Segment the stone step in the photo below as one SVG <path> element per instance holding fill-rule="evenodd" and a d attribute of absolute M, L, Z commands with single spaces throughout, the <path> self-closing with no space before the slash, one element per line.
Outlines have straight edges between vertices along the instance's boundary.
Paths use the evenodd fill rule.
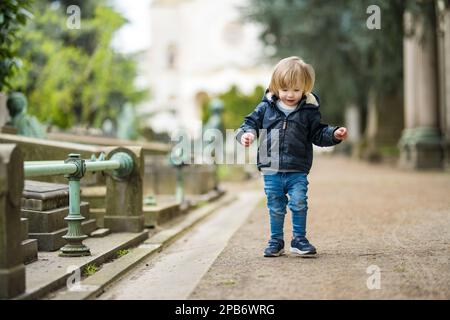
<path fill-rule="evenodd" d="M 96 230 L 90 234 L 90 237 L 97 238 L 99 238 L 107 236 L 109 233 L 110 235 L 110 229 L 106 228 L 101 228 Z"/>
<path fill-rule="evenodd" d="M 21 209 L 21 216 L 28 219 L 28 233 L 50 233 L 67 227 L 67 222 L 63 219 L 68 216 L 69 212 L 69 208 L 67 205 L 66 207 L 58 208 L 50 210 L 44 211 L 40 211 L 25 209 Z M 88 218 L 89 216 L 89 203 L 85 202 L 81 202 L 80 208 L 80 212 L 82 216 Z"/>
<path fill-rule="evenodd" d="M 161 203 L 157 205 L 151 206 L 143 206 L 144 220 L 144 225 L 147 227 L 154 227 L 161 224 L 169 221 L 177 216 L 181 215 L 180 204 L 175 202 L 171 202 L 167 203 Z"/>
<path fill-rule="evenodd" d="M 69 190 L 68 185 L 51 183 L 29 180 L 25 180 L 24 187 L 22 195 L 22 208 L 31 210 L 40 211 L 44 211 L 54 209 L 60 207 L 69 206 Z"/>
<path fill-rule="evenodd" d="M 84 270 L 87 266 L 92 265 L 100 266 L 112 259 L 117 259 L 117 254 L 119 250 L 132 248 L 140 244 L 147 239 L 149 235 L 149 231 L 143 231 L 138 233 L 129 233 L 127 232 L 113 233 L 101 239 L 93 238 L 87 238 L 84 242 L 91 250 L 92 255 L 83 257 L 75 258 L 60 257 L 58 251 L 52 252 L 40 252 L 38 261 L 26 266 L 26 292 L 15 298 L 21 300 L 35 300 L 40 299 L 51 292 L 63 288 L 67 288 L 67 281 L 69 277 L 73 277 L 74 273 L 67 272 L 73 269 L 73 265 L 78 266 L 79 270 Z"/>
<path fill-rule="evenodd" d="M 179 204 L 175 202 L 174 197 L 167 197 L 167 199 L 163 197 L 157 199 L 157 205 L 143 205 L 144 221 L 144 225 L 147 227 L 155 227 L 155 226 L 169 221 L 174 218 L 179 216 L 184 213 L 181 209 Z M 96 219 L 98 228 L 104 228 L 104 218 L 106 210 L 105 208 L 90 208 L 89 219 Z"/>
<path fill-rule="evenodd" d="M 29 238 L 38 240 L 38 251 L 54 251 L 59 249 L 67 243 L 62 237 L 67 234 L 68 228 L 64 228 L 53 232 L 45 233 L 35 233 L 29 232 Z M 82 222 L 82 229 L 84 234 L 87 235 L 91 234 L 93 231 L 97 229 L 97 225 L 95 219 L 90 219 Z"/>
<path fill-rule="evenodd" d="M 21 240 L 23 241 L 28 239 L 29 226 L 28 219 L 26 218 L 21 218 Z"/>
<path fill-rule="evenodd" d="M 37 261 L 38 257 L 38 240 L 34 239 L 27 239 L 23 241 L 22 241 L 21 245 L 22 249 L 23 262 L 24 264 L 28 264 L 32 262 Z"/>

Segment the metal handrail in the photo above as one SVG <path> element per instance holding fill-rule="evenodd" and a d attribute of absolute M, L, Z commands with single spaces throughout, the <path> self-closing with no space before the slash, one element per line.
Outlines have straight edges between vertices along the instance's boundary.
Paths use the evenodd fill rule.
<path fill-rule="evenodd" d="M 84 176 L 86 172 L 106 171 L 112 171 L 112 176 L 119 179 L 125 178 L 133 172 L 134 164 L 134 160 L 127 152 L 117 152 L 108 160 L 104 160 L 106 156 L 102 153 L 98 159 L 93 155 L 90 160 L 81 159 L 80 154 L 69 154 L 69 158 L 63 161 L 58 160 L 52 161 L 30 161 L 24 162 L 24 173 L 25 177 L 64 175 L 69 181 L 69 213 L 65 220 L 68 221 L 68 233 L 63 237 L 68 243 L 61 249 L 60 256 L 71 256 L 69 257 L 90 255 L 90 249 L 81 242 L 88 237 L 82 233 L 81 222 L 86 219 L 80 214 L 80 181 Z"/>

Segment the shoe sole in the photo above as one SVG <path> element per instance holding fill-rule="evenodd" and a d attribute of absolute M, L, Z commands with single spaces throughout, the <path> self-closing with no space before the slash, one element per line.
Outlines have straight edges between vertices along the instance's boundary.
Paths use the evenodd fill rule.
<path fill-rule="evenodd" d="M 278 253 L 272 254 L 264 254 L 264 257 L 278 257 L 284 254 L 284 249 L 280 250 Z"/>
<path fill-rule="evenodd" d="M 296 248 L 292 248 L 291 246 L 290 251 L 290 252 L 301 256 L 315 255 L 316 253 L 316 251 L 302 251 Z"/>

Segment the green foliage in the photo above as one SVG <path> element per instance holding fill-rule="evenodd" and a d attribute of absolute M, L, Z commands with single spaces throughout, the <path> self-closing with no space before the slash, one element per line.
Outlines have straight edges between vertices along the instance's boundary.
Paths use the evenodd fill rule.
<path fill-rule="evenodd" d="M 226 129 L 235 129 L 240 126 L 244 117 L 253 111 L 256 106 L 261 100 L 265 90 L 263 87 L 259 86 L 255 88 L 252 94 L 247 95 L 239 91 L 239 90 L 236 86 L 232 86 L 228 91 L 218 95 L 218 98 L 222 100 L 224 104 L 224 108 L 222 116 L 224 127 Z M 205 124 L 209 116 L 209 110 L 208 108 L 210 100 L 207 100 L 203 105 L 202 120 Z"/>
<path fill-rule="evenodd" d="M 134 87 L 133 80 L 136 76 L 136 63 L 133 57 L 124 55 L 111 48 L 111 43 L 114 33 L 127 22 L 121 15 L 105 5 L 105 1 L 56 1 L 36 0 L 31 10 L 35 13 L 35 18 L 19 34 L 21 41 L 17 49 L 24 64 L 12 82 L 14 89 L 24 92 L 29 100 L 29 112 L 48 124 L 66 128 L 76 124 L 99 127 L 106 118 L 117 119 L 123 105 L 127 102 L 135 104 L 144 98 L 145 94 Z M 69 29 L 66 24 L 68 17 L 66 10 L 69 4 L 78 4 L 81 9 L 81 29 Z"/>
<path fill-rule="evenodd" d="M 27 17 L 31 17 L 31 13 L 28 10 L 31 0 L 2 0 L 0 3 L 0 92 L 5 88 L 10 87 L 8 80 L 12 75 L 14 71 L 18 66 L 19 62 L 16 57 L 16 51 L 13 45 L 16 41 L 18 37 L 17 34 L 19 29 L 27 23 Z"/>
<path fill-rule="evenodd" d="M 90 276 L 94 274 L 98 271 L 98 267 L 94 264 L 89 264 L 84 268 L 83 273 L 83 275 L 86 276 Z"/>
<path fill-rule="evenodd" d="M 359 106 L 365 106 L 370 88 L 383 95 L 397 92 L 402 89 L 402 76 L 403 14 L 405 7 L 405 1 L 401 0 L 386 1 L 382 0 L 338 0 L 334 1 L 322 0 L 251 0 L 250 5 L 242 11 L 245 18 L 262 25 L 261 39 L 266 45 L 272 47 L 274 53 L 270 58 L 276 60 L 287 56 L 298 55 L 314 66 L 316 73 L 316 91 L 319 93 L 324 111 L 332 121 L 342 121 L 343 109 L 348 103 L 355 103 Z M 378 5 L 381 10 L 381 30 L 369 30 L 365 24 L 369 16 L 366 11 L 370 5 Z"/>
<path fill-rule="evenodd" d="M 119 258 L 129 253 L 131 251 L 128 249 L 121 249 L 116 252 L 116 257 Z"/>

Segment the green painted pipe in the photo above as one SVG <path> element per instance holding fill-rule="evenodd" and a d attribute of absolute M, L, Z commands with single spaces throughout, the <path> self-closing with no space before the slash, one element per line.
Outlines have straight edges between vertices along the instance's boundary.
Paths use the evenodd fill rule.
<path fill-rule="evenodd" d="M 64 161 L 62 160 L 47 160 L 43 161 L 24 161 L 24 165 L 35 165 L 52 164 L 64 164 Z"/>
<path fill-rule="evenodd" d="M 61 164 L 42 164 L 24 165 L 24 171 L 25 177 L 48 176 L 66 174 L 74 174 L 77 170 L 77 166 L 72 163 L 63 163 Z"/>
<path fill-rule="evenodd" d="M 82 243 L 88 236 L 83 233 L 81 222 L 86 219 L 80 213 L 80 177 L 69 176 L 69 215 L 63 219 L 67 221 L 68 227 L 68 232 L 63 238 L 67 241 L 66 245 L 60 249 L 60 256 L 65 257 L 75 257 L 91 255 L 90 250 L 87 246 Z"/>
<path fill-rule="evenodd" d="M 119 169 L 121 166 L 121 162 L 120 162 L 116 160 L 107 160 L 103 161 L 89 162 L 90 161 L 85 162 L 86 166 L 86 171 L 95 171 L 112 170 Z"/>
<path fill-rule="evenodd" d="M 114 154 L 110 160 L 103 160 L 97 161 L 85 160 L 84 162 L 86 171 L 94 171 L 113 170 L 113 175 L 114 175 L 120 178 L 128 175 L 132 172 L 134 163 L 131 156 L 124 152 L 121 152 Z M 62 161 L 32 161 L 24 163 L 24 169 L 25 177 L 48 176 L 66 174 L 74 174 L 78 169 L 76 165 L 72 163 L 65 163 Z"/>

